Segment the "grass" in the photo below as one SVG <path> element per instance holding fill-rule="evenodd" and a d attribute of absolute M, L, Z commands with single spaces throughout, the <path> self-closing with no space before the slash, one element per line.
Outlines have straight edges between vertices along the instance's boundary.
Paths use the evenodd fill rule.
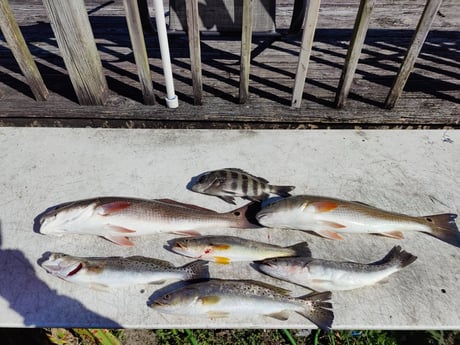
<path fill-rule="evenodd" d="M 209 345 L 213 344 L 226 345 L 311 345 L 410 345 L 414 344 L 421 345 L 453 345 L 460 344 L 460 331 L 384 331 L 374 330 L 352 331 L 332 331 L 328 333 L 318 330 L 247 330 L 243 329 L 235 330 L 201 330 L 180 329 L 136 330 L 78 329 L 49 328 L 47 329 L 0 329 L 0 337 L 5 345 L 15 344 L 34 345 L 142 345 L 152 345 L 156 344 L 167 345 L 183 344 L 200 345 Z"/>

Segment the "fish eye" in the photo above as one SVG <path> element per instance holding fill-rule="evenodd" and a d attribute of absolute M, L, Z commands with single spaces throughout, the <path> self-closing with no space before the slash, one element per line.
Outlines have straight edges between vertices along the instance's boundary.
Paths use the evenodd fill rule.
<path fill-rule="evenodd" d="M 170 295 L 169 294 L 165 294 L 167 295 L 164 295 L 163 299 L 168 300 L 170 299 Z"/>
<path fill-rule="evenodd" d="M 236 211 L 232 213 L 234 214 L 232 215 L 236 216 L 240 216 L 242 214 L 238 211 Z"/>

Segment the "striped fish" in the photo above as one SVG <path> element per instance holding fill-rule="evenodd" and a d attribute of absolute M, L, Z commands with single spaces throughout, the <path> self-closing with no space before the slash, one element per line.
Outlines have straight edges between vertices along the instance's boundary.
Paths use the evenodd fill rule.
<path fill-rule="evenodd" d="M 255 201 L 260 201 L 268 198 L 270 194 L 276 194 L 283 197 L 289 196 L 289 192 L 296 188 L 293 186 L 280 186 L 270 185 L 266 179 L 254 176 L 240 169 L 232 168 L 223 169 L 207 172 L 199 176 L 196 182 L 192 185 L 191 189 L 196 192 L 204 194 L 216 196 L 229 203 L 235 204 L 234 197 L 240 197 Z"/>

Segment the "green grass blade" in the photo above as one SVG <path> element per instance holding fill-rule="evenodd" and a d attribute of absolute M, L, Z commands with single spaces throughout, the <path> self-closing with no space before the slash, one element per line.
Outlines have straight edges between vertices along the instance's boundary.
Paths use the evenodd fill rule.
<path fill-rule="evenodd" d="M 189 329 L 185 329 L 185 331 L 187 335 L 187 337 L 190 341 L 192 345 L 198 345 L 197 341 L 194 335 L 193 336 L 193 332 Z"/>
<path fill-rule="evenodd" d="M 293 345 L 297 345 L 297 344 L 291 333 L 286 329 L 282 329 L 283 334 L 284 334 L 289 341 L 290 344 Z"/>

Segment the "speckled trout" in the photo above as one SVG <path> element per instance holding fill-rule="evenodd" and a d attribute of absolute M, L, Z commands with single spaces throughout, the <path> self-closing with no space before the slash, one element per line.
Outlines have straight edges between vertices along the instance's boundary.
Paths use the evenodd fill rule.
<path fill-rule="evenodd" d="M 369 264 L 364 264 L 346 261 L 334 261 L 317 259 L 310 257 L 282 258 L 267 259 L 256 264 L 259 270 L 273 277 L 304 286 L 316 291 L 332 291 L 349 290 L 372 285 L 384 279 L 415 261 L 417 257 L 403 250 L 399 246 L 395 246 L 383 259 L 377 262 Z"/>
<path fill-rule="evenodd" d="M 259 226 L 249 222 L 251 214 L 257 212 L 252 207 L 258 208 L 257 204 L 249 204 L 227 213 L 219 213 L 212 210 L 167 199 L 152 200 L 117 197 L 102 197 L 100 198 L 88 199 L 69 203 L 45 213 L 40 219 L 40 233 L 45 234 L 59 235 L 68 234 L 88 234 L 101 236 L 117 244 L 130 247 L 134 244 L 127 237 L 155 234 L 169 232 L 185 235 L 200 235 L 196 230 L 222 228 L 254 228 Z"/>
<path fill-rule="evenodd" d="M 288 320 L 288 311 L 293 311 L 303 316 L 321 328 L 326 330 L 330 329 L 334 317 L 331 303 L 326 301 L 331 298 L 331 292 L 316 293 L 295 298 L 289 296 L 290 291 L 264 283 L 247 280 L 211 280 L 206 282 L 194 283 L 174 290 L 154 300 L 150 305 L 154 309 L 162 313 L 187 315 L 192 317 L 201 316 L 208 316 L 209 318 L 238 317 L 245 315 L 262 315 L 281 320 Z"/>
<path fill-rule="evenodd" d="M 301 256 L 310 256 L 310 251 L 307 243 L 303 242 L 287 247 L 283 247 L 233 236 L 205 236 L 178 238 L 168 241 L 169 247 L 173 252 L 186 256 L 202 260 L 212 261 L 221 264 L 226 264 L 237 261 L 252 261 L 261 260 L 274 257 Z"/>
<path fill-rule="evenodd" d="M 216 196 L 229 203 L 235 204 L 234 197 L 240 197 L 255 201 L 260 201 L 269 197 L 270 193 L 279 195 L 284 197 L 289 196 L 289 192 L 296 188 L 293 186 L 283 186 L 271 185 L 266 179 L 252 175 L 240 169 L 234 168 L 223 169 L 207 172 L 199 176 L 197 181 L 192 186 L 192 190 L 199 193 Z"/>
<path fill-rule="evenodd" d="M 456 246 L 460 246 L 460 233 L 455 222 L 457 214 L 445 214 L 417 217 L 385 211 L 362 203 L 318 196 L 298 195 L 279 200 L 267 206 L 257 213 L 256 217 L 259 223 L 268 227 L 295 229 L 315 232 L 324 237 L 332 239 L 342 239 L 341 233 L 374 233 L 396 238 L 402 239 L 404 231 L 417 231 L 424 232 Z"/>
<path fill-rule="evenodd" d="M 176 267 L 168 261 L 139 256 L 123 257 L 88 257 L 86 258 L 68 255 L 61 253 L 51 253 L 47 259 L 40 263 L 41 267 L 51 274 L 69 282 L 99 289 L 139 284 L 160 284 L 166 281 L 177 280 L 189 280 L 209 277 L 206 261 L 195 261 L 180 267 Z"/>

